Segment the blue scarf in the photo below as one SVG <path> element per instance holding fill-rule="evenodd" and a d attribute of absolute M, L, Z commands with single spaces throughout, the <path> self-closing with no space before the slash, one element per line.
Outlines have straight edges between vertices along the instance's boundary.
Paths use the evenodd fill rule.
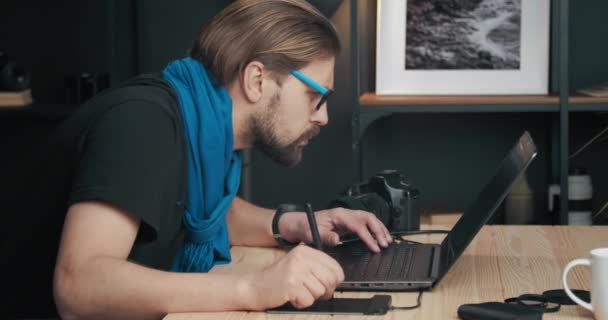
<path fill-rule="evenodd" d="M 219 85 L 217 81 L 201 63 L 191 58 L 184 58 L 170 63 L 163 71 L 163 76 L 172 86 L 177 94 L 183 117 L 188 153 L 187 197 L 183 223 L 186 230 L 185 243 L 175 256 L 171 269 L 175 271 L 190 272 L 207 272 L 216 264 L 225 264 L 231 261 L 229 240 L 226 219 L 227 212 L 238 190 L 240 180 L 241 162 L 239 153 L 233 150 L 232 101 L 225 88 Z"/>

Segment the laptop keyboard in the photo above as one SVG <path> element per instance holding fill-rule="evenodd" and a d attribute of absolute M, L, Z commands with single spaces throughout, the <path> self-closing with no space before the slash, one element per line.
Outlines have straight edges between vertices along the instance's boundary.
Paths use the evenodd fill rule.
<path fill-rule="evenodd" d="M 344 248 L 338 251 L 330 253 L 342 266 L 348 280 L 353 281 L 359 281 L 364 280 L 377 281 L 397 279 L 405 280 L 410 269 L 414 248 L 413 246 L 391 244 L 388 248 L 383 249 L 380 253 L 372 253 L 366 246 L 348 246 L 348 249 Z"/>

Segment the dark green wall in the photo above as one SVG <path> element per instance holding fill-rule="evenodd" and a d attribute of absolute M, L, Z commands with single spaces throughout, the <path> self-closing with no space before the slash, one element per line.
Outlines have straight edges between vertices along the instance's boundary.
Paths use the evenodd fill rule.
<path fill-rule="evenodd" d="M 570 1 L 570 60 L 569 68 L 571 91 L 581 88 L 603 82 L 608 82 L 608 24 L 603 13 L 608 12 L 608 2 L 604 0 L 588 0 L 584 1 Z M 593 201 L 594 213 L 608 200 L 608 153 L 608 140 L 603 140 L 592 145 L 576 157 L 571 159 L 571 165 L 586 168 L 591 175 L 594 190 Z M 571 113 L 570 120 L 570 151 L 573 152 L 602 130 L 608 126 L 608 112 L 586 112 L 582 113 Z M 604 223 L 608 223 L 608 219 L 604 219 Z"/>
<path fill-rule="evenodd" d="M 202 23 L 230 2 L 226 0 L 205 1 L 183 0 L 169 2 L 158 0 L 103 0 L 87 1 L 65 0 L 49 2 L 8 0 L 3 2 L 0 18 L 0 47 L 9 49 L 34 71 L 33 87 L 39 102 L 57 102 L 64 75 L 83 71 L 110 72 L 115 84 L 138 72 L 160 71 L 168 61 L 185 55 Z M 555 115 L 544 113 L 515 113 L 511 114 L 419 114 L 399 115 L 382 119 L 371 126 L 365 137 L 365 171 L 367 175 L 384 168 L 397 168 L 422 190 L 422 206 L 439 210 L 461 210 L 472 200 L 516 137 L 524 130 L 530 130 L 542 153 L 528 171 L 532 187 L 542 199 L 548 183 L 552 182 L 550 163 L 551 120 Z M 330 123 L 305 151 L 304 160 L 299 167 L 291 169 L 279 168 L 259 153 L 253 152 L 252 194 L 254 202 L 266 206 L 275 206 L 280 202 L 309 201 L 318 208 L 332 198 L 346 185 L 354 181 L 353 158 L 351 151 L 351 106 L 352 74 L 350 68 L 349 1 L 344 1 L 332 18 L 341 36 L 343 50 L 337 61 L 335 82 L 336 94 L 329 106 Z M 608 27 L 601 14 L 608 11 L 608 2 L 601 0 L 571 1 L 570 38 L 570 79 L 574 88 L 608 80 L 608 46 L 606 42 Z M 604 143 L 593 147 L 576 159 L 573 164 L 585 166 L 591 171 L 596 187 L 595 205 L 608 198 L 608 170 L 602 168 L 608 145 Z M 608 122 L 605 115 L 587 113 L 574 115 L 571 128 L 572 149 L 584 142 Z"/>
<path fill-rule="evenodd" d="M 606 22 L 605 15 L 608 9 L 608 2 L 604 0 L 587 0 L 583 1 L 570 1 L 570 70 L 571 87 L 575 89 L 595 84 L 599 82 L 604 82 L 608 81 L 608 40 L 608 22 Z"/>
<path fill-rule="evenodd" d="M 32 90 L 35 100 L 41 102 L 57 102 L 63 99 L 64 76 L 84 72 L 100 72 L 109 73 L 112 67 L 111 49 L 113 48 L 110 25 L 110 1 L 93 1 L 61 0 L 55 1 L 10 0 L 2 2 L 0 13 L 0 49 L 17 58 L 20 63 L 32 71 Z"/>
<path fill-rule="evenodd" d="M 158 72 L 171 60 L 185 56 L 190 48 L 194 39 L 203 23 L 232 1 L 228 0 L 215 0 L 211 1 L 189 0 L 166 1 L 158 0 L 135 0 L 137 25 L 138 32 L 137 37 L 137 59 L 138 72 Z"/>

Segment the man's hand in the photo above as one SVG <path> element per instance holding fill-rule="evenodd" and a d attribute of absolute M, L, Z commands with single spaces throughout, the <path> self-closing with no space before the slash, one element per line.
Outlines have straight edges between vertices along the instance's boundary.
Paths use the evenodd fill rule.
<path fill-rule="evenodd" d="M 289 302 L 296 308 L 304 308 L 312 305 L 315 300 L 331 298 L 336 287 L 344 281 L 344 274 L 342 269 L 336 261 L 326 254 L 320 251 L 304 245 L 299 245 L 273 264 L 261 271 L 248 275 L 247 281 L 252 304 L 249 309 L 261 311 L 279 306 Z"/>
<path fill-rule="evenodd" d="M 374 252 L 380 252 L 380 247 L 387 247 L 390 242 L 392 242 L 392 238 L 388 230 L 380 220 L 370 212 L 364 211 L 341 208 L 334 208 L 332 209 L 317 211 L 315 214 L 321 238 L 324 244 L 332 246 L 339 244 L 340 236 L 351 232 L 357 234 L 360 239 Z M 308 243 L 312 242 L 312 236 L 306 215 L 301 212 L 291 212 L 283 215 L 279 221 L 279 229 L 283 238 L 291 242 L 298 242 L 303 241 Z"/>

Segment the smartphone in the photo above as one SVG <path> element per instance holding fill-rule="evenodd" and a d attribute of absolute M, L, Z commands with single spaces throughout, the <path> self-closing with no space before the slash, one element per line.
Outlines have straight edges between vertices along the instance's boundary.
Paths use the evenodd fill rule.
<path fill-rule="evenodd" d="M 391 302 L 391 295 L 375 295 L 371 298 L 333 298 L 329 300 L 319 300 L 309 307 L 301 309 L 297 309 L 288 303 L 282 306 L 272 309 L 267 310 L 268 313 L 313 313 L 320 314 L 343 315 L 385 315 L 390 308 Z"/>

